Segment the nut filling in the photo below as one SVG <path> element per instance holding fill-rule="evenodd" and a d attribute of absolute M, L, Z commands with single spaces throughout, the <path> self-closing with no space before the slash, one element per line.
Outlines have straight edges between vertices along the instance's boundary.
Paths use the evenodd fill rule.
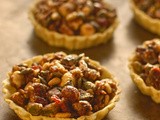
<path fill-rule="evenodd" d="M 158 0 L 134 0 L 135 3 L 138 8 L 143 11 L 148 15 L 153 18 L 158 19 L 160 19 L 160 1 Z"/>
<path fill-rule="evenodd" d="M 103 0 L 59 0 L 61 1 L 55 0 L 39 0 L 36 5 L 36 6 L 33 11 L 35 19 L 43 26 L 49 30 L 68 35 L 80 35 L 85 36 L 92 35 L 99 32 L 103 32 L 109 27 L 113 24 L 117 16 L 116 13 L 115 9 L 103 2 Z"/>
<path fill-rule="evenodd" d="M 63 52 L 56 52 L 58 53 L 44 55 L 39 62 L 34 62 L 31 64 L 24 64 L 15 65 L 12 70 L 9 74 L 9 79 L 11 84 L 16 88 L 16 92 L 12 94 L 10 98 L 13 102 L 27 110 L 31 114 L 34 116 L 39 116 L 39 115 L 51 117 L 63 117 L 72 118 L 70 117 L 76 118 L 85 115 L 89 115 L 107 106 L 112 99 L 116 95 L 117 89 L 117 85 L 115 81 L 109 78 L 103 78 L 102 73 L 102 69 L 92 62 L 92 60 L 87 57 L 83 54 L 78 55 L 74 54 L 67 55 Z M 159 72 L 159 68 L 154 66 L 150 76 Z M 155 44 L 151 47 L 156 49 L 156 42 L 152 42 Z"/>
<path fill-rule="evenodd" d="M 132 64 L 134 70 L 144 81 L 147 86 L 153 86 L 155 89 L 160 90 L 160 41 L 159 39 L 155 39 L 153 40 L 144 42 L 144 44 L 140 46 L 138 46 L 135 53 L 134 62 Z"/>

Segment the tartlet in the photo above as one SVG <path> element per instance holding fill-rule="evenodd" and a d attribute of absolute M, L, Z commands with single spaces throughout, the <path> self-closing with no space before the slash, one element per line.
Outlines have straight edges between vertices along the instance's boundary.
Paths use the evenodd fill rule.
<path fill-rule="evenodd" d="M 28 60 L 27 60 L 20 64 L 14 66 L 9 74 L 7 79 L 3 81 L 3 91 L 5 100 L 9 105 L 21 119 L 26 120 L 99 120 L 103 119 L 114 106 L 119 99 L 119 95 L 120 91 L 118 87 L 118 83 L 114 76 L 107 71 L 106 69 L 97 62 L 82 54 L 79 55 L 73 54 L 68 55 L 63 52 L 52 53 L 46 54 L 42 56 L 37 56 Z"/>
<path fill-rule="evenodd" d="M 160 103 L 160 39 L 154 39 L 152 40 L 146 41 L 141 45 L 136 48 L 136 50 L 130 58 L 129 60 L 129 64 L 130 74 L 133 81 L 135 83 L 142 93 L 151 97 L 153 101 L 157 102 L 155 103 Z"/>
<path fill-rule="evenodd" d="M 130 0 L 132 10 L 133 10 L 135 21 L 136 19 L 137 23 L 147 30 L 153 33 L 160 35 L 160 10 L 159 12 L 160 7 L 160 3 L 157 2 L 159 1 L 153 0 Z"/>
<path fill-rule="evenodd" d="M 97 1 L 89 0 L 63 0 L 59 1 L 49 0 L 34 0 L 34 1 L 31 6 L 29 12 L 29 17 L 34 27 L 37 36 L 52 46 L 63 47 L 68 49 L 71 50 L 87 48 L 93 46 L 99 45 L 99 44 L 107 42 L 112 36 L 113 33 L 118 24 L 117 15 L 115 9 L 114 9 L 109 5 L 103 1 L 101 0 Z"/>

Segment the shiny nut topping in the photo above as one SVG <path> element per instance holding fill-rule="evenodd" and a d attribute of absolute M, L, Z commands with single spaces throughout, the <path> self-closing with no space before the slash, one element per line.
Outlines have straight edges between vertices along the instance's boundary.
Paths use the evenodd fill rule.
<path fill-rule="evenodd" d="M 117 15 L 115 9 L 114 9 L 108 5 L 107 5 L 101 0 L 97 1 L 91 0 L 58 0 L 60 1 L 56 0 L 55 1 L 51 0 L 40 0 L 35 7 L 34 11 L 33 11 L 35 18 L 42 26 L 47 28 L 51 31 L 55 31 L 64 34 L 72 36 L 74 35 L 89 36 L 99 32 L 103 32 L 114 23 L 115 20 Z M 94 25 L 88 25 L 93 22 L 94 22 Z M 156 14 L 158 15 L 158 11 Z"/>
<path fill-rule="evenodd" d="M 58 53 L 44 55 L 39 61 L 28 64 L 30 65 L 24 64 L 15 65 L 9 75 L 11 84 L 17 91 L 11 95 L 11 100 L 16 104 L 22 107 L 34 116 L 41 115 L 50 117 L 62 115 L 62 114 L 67 117 L 72 117 L 76 118 L 80 116 L 87 115 L 93 112 L 95 112 L 105 107 L 114 96 L 117 89 L 116 84 L 113 80 L 107 78 L 102 80 L 101 72 L 102 74 L 101 67 L 94 65 L 90 59 L 83 54 L 78 55 L 74 54 L 67 55 L 66 53 L 62 52 L 56 52 Z M 152 75 L 156 75 L 158 70 L 154 69 L 156 70 L 152 70 Z"/>
<path fill-rule="evenodd" d="M 159 52 L 160 46 L 160 40 L 158 39 L 152 39 L 154 40 L 147 41 L 142 44 L 144 45 L 141 45 L 136 48 L 135 55 L 135 60 L 132 64 L 133 67 L 136 73 L 139 74 L 146 84 L 148 86 L 152 86 L 156 89 L 160 90 L 160 50 Z"/>

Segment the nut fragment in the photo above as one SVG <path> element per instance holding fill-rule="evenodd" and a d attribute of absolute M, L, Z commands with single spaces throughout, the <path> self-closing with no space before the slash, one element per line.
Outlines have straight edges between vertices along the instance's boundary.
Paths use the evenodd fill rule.
<path fill-rule="evenodd" d="M 73 12 L 69 14 L 68 14 L 66 18 L 67 21 L 70 21 L 74 20 L 78 17 L 78 13 L 77 12 Z"/>
<path fill-rule="evenodd" d="M 61 15 L 66 16 L 73 11 L 74 11 L 74 5 L 68 2 L 66 3 L 65 3 L 59 7 L 59 11 Z"/>
<path fill-rule="evenodd" d="M 33 80 L 33 83 L 40 83 L 42 81 L 40 80 L 41 79 L 33 78 L 32 82 Z"/>
<path fill-rule="evenodd" d="M 54 12 L 53 14 L 52 12 L 51 19 L 54 20 L 59 20 L 60 18 L 60 16 L 58 12 Z"/>
<path fill-rule="evenodd" d="M 106 105 L 108 104 L 110 99 L 109 95 L 105 95 L 104 102 L 105 106 Z"/>
<path fill-rule="evenodd" d="M 73 76 L 70 72 L 65 73 L 62 77 L 62 80 L 60 84 L 61 88 L 62 87 L 68 84 L 73 85 L 77 84 L 76 83 L 75 80 Z"/>
<path fill-rule="evenodd" d="M 105 83 L 105 90 L 106 90 L 108 94 L 112 93 L 112 89 L 108 83 Z"/>
<path fill-rule="evenodd" d="M 80 30 L 81 35 L 90 36 L 88 35 L 93 35 L 95 33 L 95 29 L 91 24 L 87 23 L 85 24 L 83 24 L 80 29 Z"/>
<path fill-rule="evenodd" d="M 61 25 L 59 31 L 64 34 L 70 35 L 74 35 L 74 33 L 65 23 Z"/>
<path fill-rule="evenodd" d="M 36 103 L 30 103 L 27 105 L 27 109 L 31 114 L 36 116 L 39 115 L 43 107 L 42 104 Z"/>
<path fill-rule="evenodd" d="M 20 88 L 25 82 L 24 77 L 21 73 L 20 71 L 15 71 L 11 76 L 11 82 L 16 88 Z"/>
<path fill-rule="evenodd" d="M 60 106 L 55 103 L 51 103 L 43 107 L 42 111 L 42 115 L 48 116 L 52 116 L 58 113 L 59 111 L 60 113 Z"/>
<path fill-rule="evenodd" d="M 72 107 L 73 105 L 74 110 L 76 110 L 80 116 L 85 115 L 89 115 L 90 111 L 91 113 L 92 108 L 91 104 L 87 101 L 82 101 L 82 100 L 78 102 L 73 104 Z"/>
<path fill-rule="evenodd" d="M 24 106 L 25 105 L 27 100 L 26 99 L 24 95 L 19 92 L 14 93 L 11 97 L 11 98 L 14 102 L 20 106 Z"/>
<path fill-rule="evenodd" d="M 56 77 L 54 78 L 48 82 L 48 84 L 50 87 L 56 85 L 58 85 L 61 81 L 61 79 Z"/>
<path fill-rule="evenodd" d="M 62 90 L 62 94 L 65 99 L 72 103 L 79 101 L 80 97 L 80 93 L 77 88 L 76 88 L 72 86 L 65 86 Z"/>

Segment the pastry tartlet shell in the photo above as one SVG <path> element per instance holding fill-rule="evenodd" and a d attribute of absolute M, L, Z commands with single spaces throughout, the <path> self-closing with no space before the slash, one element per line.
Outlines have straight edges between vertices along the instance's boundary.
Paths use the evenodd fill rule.
<path fill-rule="evenodd" d="M 108 112 L 114 108 L 116 103 L 119 99 L 120 89 L 118 87 L 118 83 L 114 76 L 108 72 L 106 68 L 102 67 L 97 61 L 91 60 L 96 66 L 101 67 L 103 72 L 102 74 L 102 78 L 109 78 L 116 82 L 117 86 L 117 90 L 115 95 L 112 99 L 107 106 L 100 110 L 88 116 L 82 116 L 76 119 L 77 118 L 55 118 L 43 116 L 34 116 L 32 115 L 27 111 L 23 108 L 14 103 L 10 98 L 13 93 L 17 91 L 16 90 L 13 86 L 12 87 L 9 81 L 9 77 L 3 81 L 3 89 L 4 97 L 5 101 L 9 104 L 10 108 L 14 110 L 14 111 L 21 119 L 26 120 L 100 120 L 104 118 L 108 113 Z M 33 62 L 37 62 L 41 60 L 43 56 L 37 56 L 22 62 L 28 64 L 30 66 Z M 54 53 L 51 53 L 47 55 L 50 55 Z"/>
<path fill-rule="evenodd" d="M 113 33 L 117 26 L 119 22 L 118 19 L 115 19 L 114 23 L 108 28 L 103 32 L 101 33 L 96 33 L 92 35 L 88 36 L 71 36 L 59 33 L 55 31 L 51 31 L 44 27 L 39 23 L 37 21 L 34 16 L 33 12 L 36 4 L 39 0 L 35 0 L 31 6 L 29 12 L 29 18 L 34 27 L 35 32 L 38 37 L 50 45 L 50 46 L 63 47 L 70 50 L 75 50 L 87 48 L 94 46 L 96 46 L 100 44 L 105 43 L 109 40 L 110 40 L 113 34 Z"/>
<path fill-rule="evenodd" d="M 134 14 L 134 17 L 137 23 L 147 30 L 155 34 L 160 35 L 160 20 L 158 19 L 151 18 L 150 16 L 149 16 L 144 12 L 138 8 L 135 4 L 133 0 L 130 0 L 131 7 Z"/>
<path fill-rule="evenodd" d="M 130 77 L 131 75 L 132 80 L 139 89 L 144 95 L 147 95 L 151 97 L 154 102 L 159 103 L 160 103 L 160 90 L 158 90 L 151 86 L 147 86 L 142 78 L 136 73 L 135 74 L 134 67 L 133 68 L 132 64 L 135 60 L 135 55 L 133 52 L 133 54 L 129 59 L 129 66 L 128 64 L 130 72 Z"/>

